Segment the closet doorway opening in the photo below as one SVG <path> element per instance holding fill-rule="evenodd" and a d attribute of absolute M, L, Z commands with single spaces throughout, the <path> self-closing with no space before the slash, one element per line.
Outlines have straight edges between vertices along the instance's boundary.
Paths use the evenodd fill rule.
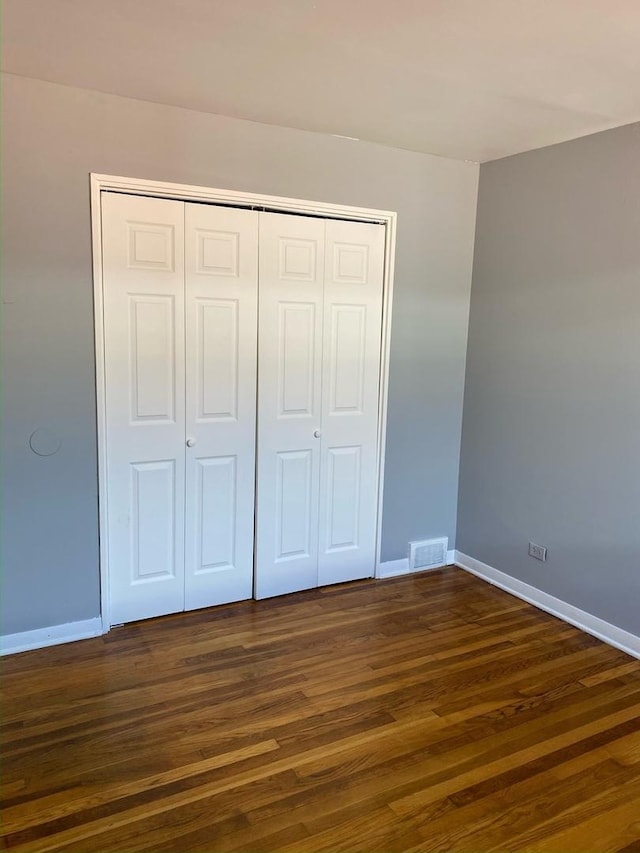
<path fill-rule="evenodd" d="M 99 474 L 101 608 L 104 631 L 122 622 L 254 597 L 260 598 L 378 574 L 396 216 L 393 212 L 103 175 L 91 175 Z"/>

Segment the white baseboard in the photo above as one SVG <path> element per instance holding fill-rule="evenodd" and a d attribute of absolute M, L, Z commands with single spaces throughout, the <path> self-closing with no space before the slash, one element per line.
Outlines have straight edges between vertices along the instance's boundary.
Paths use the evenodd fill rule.
<path fill-rule="evenodd" d="M 454 561 L 457 566 L 494 585 L 588 633 L 636 658 L 640 658 L 640 637 L 624 630 L 568 603 L 536 588 L 457 550 Z"/>
<path fill-rule="evenodd" d="M 98 636 L 103 634 L 103 626 L 101 617 L 96 617 L 91 619 L 52 626 L 45 628 L 0 636 L 0 655 L 6 655 Z"/>
<path fill-rule="evenodd" d="M 409 562 L 408 558 L 398 559 L 399 560 L 388 561 L 380 563 L 379 570 L 377 577 L 381 579 L 403 575 L 409 573 Z"/>
<path fill-rule="evenodd" d="M 399 560 L 388 561 L 380 563 L 379 570 L 376 578 L 383 579 L 404 575 L 410 573 L 408 558 L 398 559 Z M 455 563 L 456 550 L 447 550 L 447 565 L 451 565 Z M 423 568 L 417 569 L 412 573 L 419 572 L 432 571 L 442 567 L 441 566 L 425 569 Z"/>

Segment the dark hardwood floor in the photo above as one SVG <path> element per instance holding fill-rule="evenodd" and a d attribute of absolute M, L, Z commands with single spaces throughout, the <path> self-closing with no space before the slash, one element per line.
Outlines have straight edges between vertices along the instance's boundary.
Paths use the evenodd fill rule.
<path fill-rule="evenodd" d="M 193 851 L 309 851 L 468 851 L 555 851 L 640 851 L 640 662 L 455 568 L 383 582 L 366 582 L 148 621 L 117 629 L 103 637 L 3 659 L 2 758 L 4 846 L 15 851 L 152 851 L 174 853 Z"/>

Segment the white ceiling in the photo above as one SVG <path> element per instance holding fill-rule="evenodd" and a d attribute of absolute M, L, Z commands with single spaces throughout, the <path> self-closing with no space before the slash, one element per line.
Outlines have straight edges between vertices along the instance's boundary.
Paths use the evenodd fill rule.
<path fill-rule="evenodd" d="M 278 125 L 363 139 L 402 148 L 480 162 L 640 120 L 640 0 L 366 0 L 3 0 L 3 69 L 9 72 L 80 87 Z"/>

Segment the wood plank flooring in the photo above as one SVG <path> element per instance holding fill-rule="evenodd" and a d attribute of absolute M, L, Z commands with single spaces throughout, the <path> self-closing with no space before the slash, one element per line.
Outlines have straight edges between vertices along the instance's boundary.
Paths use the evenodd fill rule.
<path fill-rule="evenodd" d="M 640 663 L 458 569 L 450 569 L 382 582 L 365 582 L 153 620 L 116 629 L 104 637 L 4 658 L 2 724 L 3 844 L 14 851 L 90 851 L 94 853 L 218 851 L 300 853 L 425 851 L 640 852 Z"/>

